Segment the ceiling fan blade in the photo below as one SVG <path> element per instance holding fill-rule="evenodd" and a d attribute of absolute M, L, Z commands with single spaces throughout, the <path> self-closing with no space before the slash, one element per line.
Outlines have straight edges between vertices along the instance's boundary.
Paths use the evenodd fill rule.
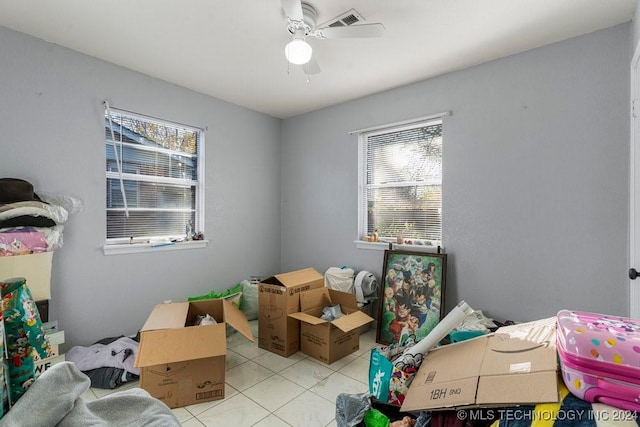
<path fill-rule="evenodd" d="M 284 11 L 288 18 L 292 20 L 299 21 L 303 21 L 303 14 L 302 9 L 301 0 L 280 0 Z"/>
<path fill-rule="evenodd" d="M 364 38 L 379 37 L 383 35 L 384 31 L 384 26 L 380 23 L 373 23 L 369 24 L 359 24 L 350 26 L 336 27 L 330 27 L 315 30 L 319 34 L 321 38 Z"/>
<path fill-rule="evenodd" d="M 310 60 L 310 61 L 305 64 L 303 64 L 303 70 L 305 74 L 310 75 L 318 74 L 321 71 L 318 63 L 315 57 L 315 55 L 313 55 Z"/>

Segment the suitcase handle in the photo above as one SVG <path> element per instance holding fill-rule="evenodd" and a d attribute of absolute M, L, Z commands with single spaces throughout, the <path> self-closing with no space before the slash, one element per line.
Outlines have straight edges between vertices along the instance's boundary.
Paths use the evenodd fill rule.
<path fill-rule="evenodd" d="M 614 398 L 603 396 L 598 397 L 598 402 L 611 406 L 631 411 L 640 411 L 640 405 L 635 404 L 631 402 Z"/>
<path fill-rule="evenodd" d="M 640 389 L 630 384 L 630 385 L 626 387 L 611 383 L 598 378 L 597 381 L 597 386 L 589 389 L 585 395 L 590 400 L 604 403 L 613 406 L 634 411 L 640 411 Z"/>

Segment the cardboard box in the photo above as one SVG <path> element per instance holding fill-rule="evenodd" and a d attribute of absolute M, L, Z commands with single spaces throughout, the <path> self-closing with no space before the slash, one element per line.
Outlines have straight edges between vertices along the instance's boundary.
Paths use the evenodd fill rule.
<path fill-rule="evenodd" d="M 363 312 L 358 308 L 356 300 L 353 294 L 326 288 L 321 288 L 301 293 L 300 298 L 301 312 L 289 314 L 289 317 L 299 320 L 301 324 L 301 352 L 329 364 L 359 349 L 359 339 L 361 327 L 375 320 Z M 340 305 L 342 316 L 332 321 L 328 321 L 321 319 L 324 307 L 330 307 Z"/>
<path fill-rule="evenodd" d="M 229 325 L 250 340 L 254 340 L 249 324 L 244 314 L 227 301 L 220 299 L 156 305 L 141 330 L 141 338 L 135 365 L 140 368 L 140 387 L 172 408 L 215 400 L 224 399 L 226 342 L 226 327 Z M 211 315 L 219 323 L 211 325 L 190 326 L 196 322 L 197 315 Z"/>
<path fill-rule="evenodd" d="M 411 385 L 402 406 L 401 411 L 431 410 L 487 406 L 559 402 L 556 351 L 554 343 L 529 341 L 502 333 L 496 333 L 437 348 L 429 352 L 425 357 Z"/>
<path fill-rule="evenodd" d="M 300 348 L 300 324 L 298 320 L 288 317 L 288 314 L 300 312 L 300 294 L 310 290 L 324 287 L 324 276 L 311 268 L 301 270 L 280 274 L 266 278 L 258 285 L 259 301 L 259 347 L 268 351 L 287 357 L 297 352 Z"/>

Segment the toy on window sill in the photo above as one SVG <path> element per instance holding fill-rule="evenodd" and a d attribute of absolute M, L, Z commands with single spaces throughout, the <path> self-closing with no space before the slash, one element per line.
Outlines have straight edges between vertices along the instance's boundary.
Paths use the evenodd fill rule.
<path fill-rule="evenodd" d="M 367 242 L 379 242 L 379 234 L 377 228 L 372 235 L 369 235 L 365 236 L 363 240 Z"/>

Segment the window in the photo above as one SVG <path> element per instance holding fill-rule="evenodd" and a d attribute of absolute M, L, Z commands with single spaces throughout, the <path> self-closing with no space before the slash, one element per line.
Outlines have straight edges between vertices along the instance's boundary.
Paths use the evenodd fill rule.
<path fill-rule="evenodd" d="M 202 197 L 203 193 L 203 130 L 139 115 L 107 108 L 105 112 L 106 180 L 106 224 L 107 246 L 120 244 L 147 243 L 185 239 L 188 230 L 203 231 Z"/>
<path fill-rule="evenodd" d="M 442 245 L 442 118 L 437 118 L 412 124 L 360 132 L 359 137 L 360 156 L 359 215 L 359 228 L 360 238 L 373 235 L 377 229 L 380 240 L 396 242 L 398 237 L 416 244 Z"/>

